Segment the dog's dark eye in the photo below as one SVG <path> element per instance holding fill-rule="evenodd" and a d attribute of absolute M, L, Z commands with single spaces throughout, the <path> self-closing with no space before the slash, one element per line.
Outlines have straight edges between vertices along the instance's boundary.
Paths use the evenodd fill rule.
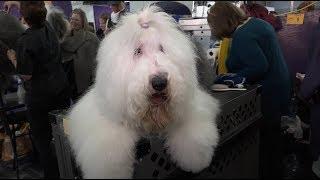
<path fill-rule="evenodd" d="M 138 56 L 142 54 L 142 50 L 140 46 L 139 48 L 135 49 L 134 54 L 136 56 Z"/>
<path fill-rule="evenodd" d="M 164 52 L 164 50 L 161 44 L 160 47 L 160 51 L 163 52 Z"/>

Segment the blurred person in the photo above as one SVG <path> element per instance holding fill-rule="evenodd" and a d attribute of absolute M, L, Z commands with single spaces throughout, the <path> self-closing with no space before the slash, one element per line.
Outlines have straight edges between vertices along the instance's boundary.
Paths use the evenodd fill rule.
<path fill-rule="evenodd" d="M 126 10 L 125 5 L 123 1 L 113 1 L 109 2 L 111 3 L 112 12 L 110 18 L 109 22 L 108 20 L 107 31 L 108 31 L 112 30 L 120 20 L 122 16 L 124 16 L 126 14 Z"/>
<path fill-rule="evenodd" d="M 298 11 L 299 9 L 299 13 L 303 13 L 310 12 L 314 10 L 315 10 L 315 4 L 313 4 L 313 1 L 303 1 L 302 4 L 301 2 L 297 8 Z M 306 7 L 308 8 L 305 8 Z"/>
<path fill-rule="evenodd" d="M 11 80 L 13 75 L 15 75 L 15 68 L 10 61 L 7 56 L 7 51 L 10 49 L 15 49 L 17 40 L 22 34 L 25 30 L 26 28 L 21 24 L 17 18 L 4 11 L 0 10 L 0 26 L 1 24 L 0 33 L 0 97 L 2 92 L 3 94 L 11 84 Z"/>
<path fill-rule="evenodd" d="M 89 31 L 89 26 L 86 15 L 84 11 L 80 9 L 74 9 L 71 16 L 70 21 L 71 29 L 70 33 L 61 44 L 63 62 L 65 71 L 71 84 L 72 92 L 72 97 L 74 101 L 86 91 L 88 90 L 94 79 L 94 70 L 96 62 L 95 58 L 96 58 L 97 51 L 99 44 L 99 40 L 95 34 Z"/>
<path fill-rule="evenodd" d="M 99 20 L 99 28 L 96 33 L 97 37 L 101 40 L 104 38 L 106 33 L 107 33 L 106 31 L 109 18 L 109 16 L 105 13 L 104 13 L 100 15 Z"/>
<path fill-rule="evenodd" d="M 274 27 L 275 31 L 278 31 L 282 29 L 282 23 L 280 17 L 279 18 L 274 15 L 272 14 L 274 13 L 269 13 L 268 9 L 262 5 L 260 4 L 254 3 L 250 3 L 252 4 L 243 4 L 239 7 L 246 13 L 247 16 L 252 17 L 258 18 L 263 20 L 269 23 Z"/>
<path fill-rule="evenodd" d="M 228 72 L 237 74 L 237 75 L 246 79 L 246 83 L 251 84 L 261 84 L 261 108 L 263 119 L 261 122 L 261 134 L 260 153 L 261 157 L 260 162 L 260 174 L 262 178 L 278 177 L 282 177 L 282 162 L 283 148 L 280 139 L 280 132 L 281 116 L 287 109 L 289 105 L 290 95 L 290 82 L 289 73 L 282 54 L 274 28 L 268 23 L 260 19 L 252 17 L 248 17 L 241 9 L 229 2 L 216 2 L 209 10 L 207 19 L 213 35 L 219 39 L 226 38 L 232 38 L 232 42 L 230 52 L 226 62 Z"/>
<path fill-rule="evenodd" d="M 4 4 L 4 8 L 7 13 L 9 13 L 14 6 L 20 8 L 20 2 L 18 1 L 5 1 Z"/>
<path fill-rule="evenodd" d="M 54 30 L 57 36 L 58 36 L 59 42 L 62 42 L 66 35 L 67 34 L 68 34 L 70 30 L 70 26 L 68 21 L 66 19 L 63 11 L 58 7 L 53 5 L 52 1 L 44 1 L 47 12 L 47 14 L 46 19 L 51 26 Z M 20 2 L 18 1 L 5 1 L 4 4 L 5 11 L 8 12 L 12 9 L 13 6 L 18 7 L 19 10 L 20 8 Z M 21 17 L 20 20 L 24 27 L 27 28 L 26 24 L 23 19 L 23 17 Z"/>
<path fill-rule="evenodd" d="M 45 1 L 45 3 L 47 11 L 47 15 L 46 19 L 53 29 L 58 37 L 60 43 L 62 43 L 63 42 L 66 35 L 70 33 L 70 25 L 63 11 L 60 7 L 56 6 L 53 5 L 52 1 Z"/>
<path fill-rule="evenodd" d="M 68 108 L 70 95 L 67 77 L 63 70 L 61 62 L 61 53 L 58 39 L 53 30 L 46 20 L 47 11 L 43 1 L 22 1 L 20 4 L 20 13 L 29 27 L 18 40 L 16 51 L 12 50 L 12 49 L 7 52 L 8 57 L 17 68 L 17 72 L 25 81 L 29 82 L 30 87 L 26 89 L 26 99 L 25 101 L 30 119 L 29 119 L 33 137 L 36 148 L 39 153 L 40 161 L 42 165 L 44 173 L 44 178 L 59 178 L 59 173 L 57 160 L 50 146 L 52 138 L 51 127 L 48 116 L 48 113 L 53 110 Z"/>

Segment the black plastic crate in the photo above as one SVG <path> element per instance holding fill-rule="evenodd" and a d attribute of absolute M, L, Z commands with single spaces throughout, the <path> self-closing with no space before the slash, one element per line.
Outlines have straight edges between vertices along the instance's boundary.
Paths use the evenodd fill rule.
<path fill-rule="evenodd" d="M 213 93 L 212 95 L 218 99 L 222 104 L 221 108 L 222 110 L 218 118 L 218 127 L 221 137 L 219 145 L 216 149 L 215 155 L 210 166 L 199 173 L 195 174 L 185 172 L 178 168 L 170 160 L 170 156 L 166 153 L 166 149 L 162 148 L 164 140 L 156 137 L 152 137 L 148 139 L 141 139 L 137 145 L 136 159 L 134 175 L 133 178 L 164 178 L 181 177 L 204 178 L 258 178 L 259 156 L 259 130 L 258 121 L 261 117 L 260 106 L 260 97 L 258 91 L 258 87 L 249 87 L 247 91 L 240 91 Z M 81 173 L 76 165 L 70 150 L 70 146 L 63 129 L 63 123 L 65 111 L 55 111 L 51 113 L 53 134 L 59 164 L 60 178 L 70 178 L 74 179 L 81 178 Z"/>

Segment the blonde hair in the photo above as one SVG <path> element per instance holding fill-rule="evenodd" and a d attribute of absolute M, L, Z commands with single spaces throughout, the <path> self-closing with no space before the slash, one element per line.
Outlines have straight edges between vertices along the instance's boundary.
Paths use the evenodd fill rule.
<path fill-rule="evenodd" d="M 90 29 L 89 24 L 87 19 L 86 14 L 82 9 L 78 8 L 77 8 L 73 10 L 72 13 L 77 14 L 79 15 L 82 21 L 82 28 L 87 31 L 91 30 Z"/>
<path fill-rule="evenodd" d="M 216 2 L 209 10 L 207 20 L 210 27 L 213 35 L 220 39 L 227 38 L 231 37 L 231 36 L 237 27 L 241 24 L 248 18 L 244 11 L 236 6 L 229 2 Z"/>

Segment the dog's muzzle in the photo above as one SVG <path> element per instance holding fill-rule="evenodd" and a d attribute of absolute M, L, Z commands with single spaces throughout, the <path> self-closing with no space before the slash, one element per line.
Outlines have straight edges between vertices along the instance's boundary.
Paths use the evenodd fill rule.
<path fill-rule="evenodd" d="M 168 73 L 164 72 L 160 72 L 150 77 L 150 83 L 153 92 L 150 98 L 152 103 L 156 105 L 161 104 L 167 100 L 168 98 L 167 88 L 168 86 Z"/>

